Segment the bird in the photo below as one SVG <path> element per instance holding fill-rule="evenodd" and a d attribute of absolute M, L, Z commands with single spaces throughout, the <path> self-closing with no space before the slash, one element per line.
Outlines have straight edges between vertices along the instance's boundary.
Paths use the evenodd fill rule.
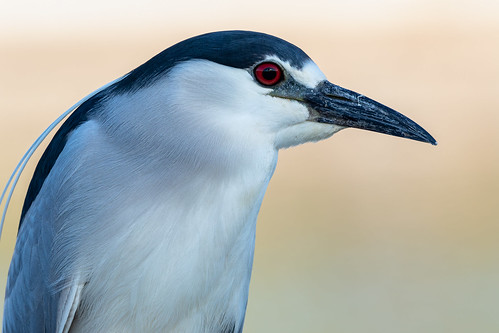
<path fill-rule="evenodd" d="M 279 150 L 328 138 L 344 128 L 357 128 L 437 145 L 436 141 L 427 131 L 404 115 L 363 95 L 331 83 L 311 58 L 298 47 L 278 37 L 254 31 L 230 30 L 213 32 L 192 37 L 171 46 L 133 70 L 84 98 L 56 121 L 62 123 L 39 160 L 30 182 L 22 209 L 16 244 L 9 270 L 4 305 L 3 332 L 71 332 L 168 332 L 237 333 L 243 330 L 254 253 L 256 221 L 267 187 L 276 167 Z"/>

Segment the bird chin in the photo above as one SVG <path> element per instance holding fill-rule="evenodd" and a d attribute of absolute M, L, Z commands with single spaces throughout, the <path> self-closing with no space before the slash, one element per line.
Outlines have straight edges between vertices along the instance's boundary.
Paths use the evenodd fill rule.
<path fill-rule="evenodd" d="M 310 121 L 304 122 L 292 125 L 283 129 L 277 133 L 276 138 L 275 145 L 277 149 L 287 148 L 309 142 L 314 142 L 326 139 L 328 138 L 345 127 L 338 126 L 333 124 L 327 124 Z"/>

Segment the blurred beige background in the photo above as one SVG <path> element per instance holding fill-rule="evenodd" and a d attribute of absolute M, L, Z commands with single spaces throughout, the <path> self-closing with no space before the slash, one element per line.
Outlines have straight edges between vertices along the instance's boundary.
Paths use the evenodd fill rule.
<path fill-rule="evenodd" d="M 29 145 L 56 117 L 84 95 L 136 67 L 160 51 L 178 41 L 208 31 L 232 29 L 255 30 L 275 34 L 301 47 L 317 62 L 331 81 L 365 94 L 404 113 L 428 130 L 439 142 L 438 147 L 353 129 L 344 130 L 325 142 L 309 144 L 281 152 L 279 164 L 264 201 L 258 223 L 256 253 L 244 333 L 273 332 L 397 333 L 402 332 L 499 332 L 499 1 L 408 0 L 346 1 L 328 0 L 288 1 L 281 0 L 181 2 L 151 1 L 96 1 L 74 2 L 25 0 L 0 2 L 0 145 L 1 149 L 0 180 L 2 186 Z M 23 176 L 12 203 L 0 245 L 0 288 L 2 296 L 22 202 L 35 161 Z"/>

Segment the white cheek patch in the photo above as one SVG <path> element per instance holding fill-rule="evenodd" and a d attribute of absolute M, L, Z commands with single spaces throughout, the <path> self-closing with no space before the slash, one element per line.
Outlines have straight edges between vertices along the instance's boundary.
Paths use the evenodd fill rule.
<path fill-rule="evenodd" d="M 309 88 L 313 88 L 317 86 L 318 83 L 327 79 L 326 77 L 315 63 L 311 60 L 305 63 L 301 69 L 296 69 L 298 68 L 292 66 L 288 61 L 284 61 L 276 56 L 272 56 L 265 59 L 267 61 L 271 61 L 275 62 L 279 64 L 298 82 Z"/>

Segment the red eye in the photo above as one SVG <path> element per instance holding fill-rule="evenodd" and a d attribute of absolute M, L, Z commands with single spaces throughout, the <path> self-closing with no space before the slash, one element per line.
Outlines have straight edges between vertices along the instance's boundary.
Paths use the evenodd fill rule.
<path fill-rule="evenodd" d="M 259 83 L 266 86 L 271 86 L 276 84 L 281 81 L 282 77 L 282 71 L 280 67 L 273 63 L 263 63 L 256 66 L 254 70 L 254 74 Z"/>

